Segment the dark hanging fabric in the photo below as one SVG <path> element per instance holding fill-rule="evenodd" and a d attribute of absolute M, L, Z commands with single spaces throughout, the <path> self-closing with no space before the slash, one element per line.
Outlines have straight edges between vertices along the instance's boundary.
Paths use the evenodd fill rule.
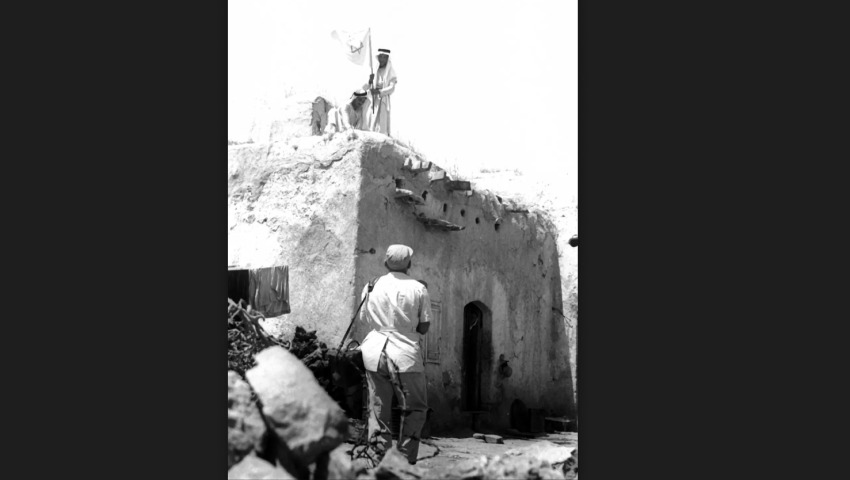
<path fill-rule="evenodd" d="M 290 313 L 288 271 L 288 266 L 278 266 L 273 267 L 250 270 L 250 280 L 251 304 L 253 308 L 259 310 L 268 318 Z"/>

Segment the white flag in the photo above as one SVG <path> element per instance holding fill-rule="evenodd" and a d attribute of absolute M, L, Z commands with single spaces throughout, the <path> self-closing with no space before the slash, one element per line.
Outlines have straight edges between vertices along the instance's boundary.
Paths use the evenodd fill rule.
<path fill-rule="evenodd" d="M 359 65 L 363 65 L 366 59 L 370 57 L 369 53 L 371 40 L 370 29 L 352 32 L 349 31 L 335 30 L 331 33 L 331 37 L 339 42 L 347 59 L 353 63 Z"/>

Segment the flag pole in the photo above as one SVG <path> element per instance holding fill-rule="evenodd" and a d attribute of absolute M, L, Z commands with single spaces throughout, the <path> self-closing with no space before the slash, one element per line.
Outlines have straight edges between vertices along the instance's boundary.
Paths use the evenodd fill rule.
<path fill-rule="evenodd" d="M 370 74 L 374 74 L 373 66 L 372 51 L 371 30 L 371 28 L 368 29 L 369 43 L 369 49 L 370 69 Z M 371 84 L 371 79 L 370 82 Z"/>
<path fill-rule="evenodd" d="M 369 47 L 370 73 L 370 79 L 369 83 L 370 85 L 370 89 L 374 88 L 374 77 L 373 60 L 372 49 L 371 28 L 368 29 Z M 374 115 L 374 113 L 376 104 L 374 95 L 372 95 L 372 111 Z M 371 130 L 371 124 L 370 127 Z"/>

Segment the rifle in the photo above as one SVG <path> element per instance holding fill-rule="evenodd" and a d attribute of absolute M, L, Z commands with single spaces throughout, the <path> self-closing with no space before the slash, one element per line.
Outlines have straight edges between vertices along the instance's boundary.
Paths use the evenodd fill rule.
<path fill-rule="evenodd" d="M 377 125 L 379 120 L 381 110 L 379 107 L 382 98 L 380 94 L 372 93 L 372 112 L 373 116 L 371 120 L 370 131 L 375 131 L 375 125 Z M 369 78 L 370 92 L 376 88 L 374 81 L 375 74 L 371 73 Z M 377 109 L 377 115 L 376 112 L 376 107 Z"/>

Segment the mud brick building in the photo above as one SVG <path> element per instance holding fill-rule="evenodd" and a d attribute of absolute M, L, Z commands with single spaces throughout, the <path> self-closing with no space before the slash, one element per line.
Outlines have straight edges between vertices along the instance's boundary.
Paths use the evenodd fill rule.
<path fill-rule="evenodd" d="M 333 346 L 340 341 L 360 300 L 361 289 L 373 277 L 384 274 L 383 255 L 388 245 L 399 243 L 411 246 L 415 251 L 410 275 L 427 283 L 434 315 L 432 327 L 423 342 L 431 419 L 431 432 L 475 421 L 492 427 L 509 427 L 516 422 L 518 404 L 556 416 L 574 416 L 575 406 L 569 342 L 565 323 L 556 229 L 543 211 L 529 209 L 487 191 L 474 190 L 468 182 L 451 178 L 446 172 L 400 142 L 380 134 L 360 132 L 338 135 L 331 140 L 309 135 L 268 142 L 228 146 L 228 264 L 247 269 L 287 265 L 290 313 L 266 321 L 267 331 L 289 335 L 298 326 L 317 331 L 319 338 Z M 360 340 L 367 332 L 354 329 L 353 337 Z"/>

